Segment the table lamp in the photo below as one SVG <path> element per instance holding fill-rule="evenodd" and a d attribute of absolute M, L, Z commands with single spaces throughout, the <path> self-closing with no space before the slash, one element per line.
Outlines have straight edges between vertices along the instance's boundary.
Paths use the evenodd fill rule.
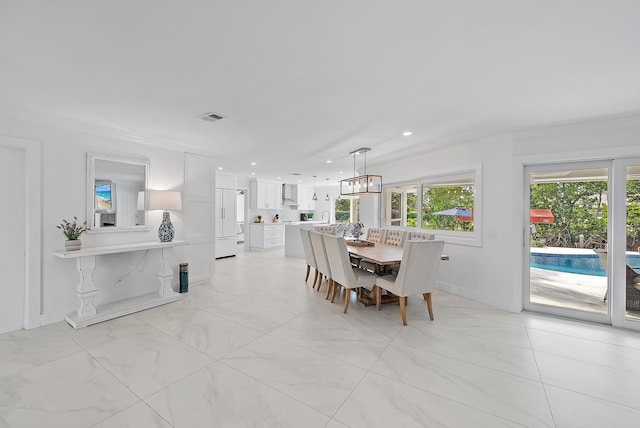
<path fill-rule="evenodd" d="M 175 230 L 170 220 L 170 210 L 181 210 L 181 194 L 177 191 L 151 191 L 149 195 L 149 210 L 163 210 L 163 219 L 158 231 L 158 235 L 161 242 L 171 242 L 173 239 L 175 234 Z"/>

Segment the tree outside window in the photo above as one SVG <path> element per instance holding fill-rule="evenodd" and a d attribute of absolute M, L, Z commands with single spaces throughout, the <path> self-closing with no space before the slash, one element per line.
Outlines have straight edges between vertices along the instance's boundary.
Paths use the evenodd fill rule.
<path fill-rule="evenodd" d="M 341 198 L 339 199 L 335 199 L 334 204 L 334 218 L 336 223 L 353 223 L 359 221 L 359 198 Z"/>
<path fill-rule="evenodd" d="M 445 215 L 437 213 L 449 210 L 454 210 L 458 208 L 473 212 L 474 200 L 474 185 L 446 185 L 434 183 L 430 183 L 422 185 L 422 228 L 427 229 L 446 230 L 469 231 L 473 231 L 473 216 L 469 216 L 450 214 Z"/>
<path fill-rule="evenodd" d="M 400 183 L 386 186 L 383 191 L 383 215 L 382 224 L 386 226 L 411 227 L 432 230 L 450 231 L 455 233 L 445 235 L 455 237 L 460 232 L 464 232 L 465 244 L 471 239 L 478 239 L 481 227 L 474 227 L 474 217 L 478 217 L 479 222 L 480 215 L 474 216 L 474 211 L 481 206 L 480 201 L 476 201 L 476 197 L 479 191 L 475 186 L 481 186 L 481 166 L 474 166 L 468 170 L 460 171 L 417 179 L 413 182 Z M 465 233 L 472 233 L 471 237 Z"/>

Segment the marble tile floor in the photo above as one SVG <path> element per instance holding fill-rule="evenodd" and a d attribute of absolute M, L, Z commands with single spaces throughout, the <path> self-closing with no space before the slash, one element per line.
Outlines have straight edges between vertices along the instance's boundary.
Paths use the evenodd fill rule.
<path fill-rule="evenodd" d="M 353 302 L 347 315 L 342 314 L 342 303 L 331 304 L 304 282 L 304 261 L 284 257 L 282 250 L 246 253 L 216 262 L 216 274 L 209 285 L 193 286 L 184 300 L 75 331 L 65 323 L 0 335 L 0 427 L 194 428 L 207 427 L 518 427 L 636 427 L 640 418 L 640 333 L 529 314 L 513 314 L 442 292 L 434 292 L 434 322 L 427 319 L 425 306 L 417 296 L 409 299 L 407 328 L 401 325 L 398 305 L 385 305 L 380 312 Z"/>

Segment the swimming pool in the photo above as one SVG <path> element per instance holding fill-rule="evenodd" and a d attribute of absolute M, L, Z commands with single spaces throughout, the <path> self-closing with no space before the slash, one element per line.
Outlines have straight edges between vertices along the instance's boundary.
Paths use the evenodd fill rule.
<path fill-rule="evenodd" d="M 570 249 L 560 248 L 558 253 L 554 253 L 552 249 L 545 249 L 542 253 L 531 248 L 530 266 L 535 268 L 553 270 L 560 272 L 578 273 L 582 275 L 607 276 L 600 260 L 597 254 L 588 252 L 580 253 L 571 253 L 566 251 Z M 627 253 L 627 264 L 636 270 L 640 267 L 640 254 L 631 253 Z"/>
<path fill-rule="evenodd" d="M 565 252 L 557 253 L 548 252 L 548 250 L 544 252 L 537 252 L 532 248 L 530 256 L 530 266 L 532 267 L 556 271 L 596 276 L 606 276 L 604 268 L 598 255 L 594 253 L 578 253 L 574 254 Z M 640 254 L 627 253 L 627 264 L 637 270 L 640 265 Z"/>
<path fill-rule="evenodd" d="M 532 252 L 530 256 L 530 266 L 532 267 L 550 270 L 596 276 L 606 276 L 605 271 L 600 259 L 597 254 L 564 254 L 542 253 L 536 253 Z"/>

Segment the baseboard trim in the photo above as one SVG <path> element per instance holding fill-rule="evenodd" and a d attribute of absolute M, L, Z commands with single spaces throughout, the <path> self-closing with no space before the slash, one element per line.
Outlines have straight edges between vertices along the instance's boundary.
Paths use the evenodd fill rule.
<path fill-rule="evenodd" d="M 435 288 L 442 291 L 472 300 L 492 307 L 510 312 L 513 312 L 511 301 L 494 297 L 492 296 L 452 284 L 442 282 L 437 280 Z"/>

